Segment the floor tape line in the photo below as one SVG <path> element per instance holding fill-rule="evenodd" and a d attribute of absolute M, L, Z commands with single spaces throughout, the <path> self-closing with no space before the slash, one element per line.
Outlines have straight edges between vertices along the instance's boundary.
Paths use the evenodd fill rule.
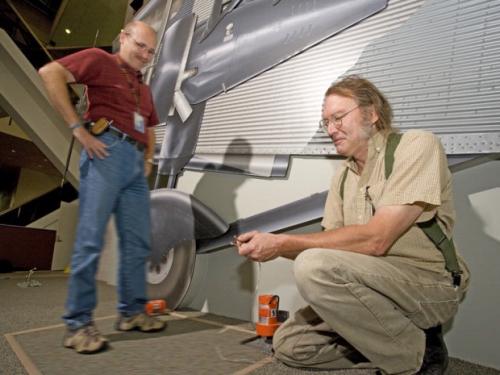
<path fill-rule="evenodd" d="M 207 324 L 225 328 L 232 330 L 238 331 L 255 335 L 255 331 L 253 331 L 243 328 L 239 327 L 216 322 L 200 318 L 183 315 L 179 313 L 173 312 L 169 312 L 170 315 L 199 322 Z"/>
<path fill-rule="evenodd" d="M 21 348 L 20 344 L 16 341 L 14 335 L 10 334 L 5 334 L 4 336 L 11 347 L 13 351 L 17 357 L 28 374 L 29 375 L 42 375 L 42 374 L 35 365 L 25 351 Z"/>
<path fill-rule="evenodd" d="M 15 336 L 24 334 L 37 332 L 54 329 L 58 328 L 65 327 L 65 324 L 61 323 L 59 324 L 42 327 L 25 330 L 21 331 L 13 332 L 9 333 L 10 335 Z M 94 321 L 106 320 L 107 319 L 116 318 L 116 315 L 110 315 L 112 316 L 108 316 L 97 318 L 95 318 Z"/>
<path fill-rule="evenodd" d="M 29 375 L 43 375 L 35 365 L 27 353 L 22 348 L 15 338 L 15 336 L 65 327 L 64 323 L 36 328 L 4 334 L 4 336 L 15 354 L 28 374 Z M 250 330 L 235 326 L 228 325 L 196 317 L 192 317 L 175 312 L 169 312 L 169 315 L 179 318 L 191 320 L 210 325 L 221 327 L 227 329 L 251 334 L 255 334 L 255 332 Z M 242 375 L 247 374 L 255 369 L 263 366 L 271 361 L 272 357 L 267 357 L 262 360 L 250 366 L 235 373 L 234 375 Z M 93 319 L 96 321 L 99 321 L 109 319 L 116 318 L 116 315 L 111 315 Z"/>
<path fill-rule="evenodd" d="M 249 366 L 234 373 L 232 374 L 235 375 L 244 375 L 248 374 L 261 367 L 271 362 L 273 358 L 269 356 L 270 357 L 266 357 L 259 361 Z"/>

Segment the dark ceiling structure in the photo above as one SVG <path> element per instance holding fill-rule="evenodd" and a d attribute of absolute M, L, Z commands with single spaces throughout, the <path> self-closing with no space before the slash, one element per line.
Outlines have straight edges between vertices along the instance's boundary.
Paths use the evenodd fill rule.
<path fill-rule="evenodd" d="M 36 69 L 53 60 L 78 50 L 94 46 L 111 51 L 112 42 L 125 22 L 129 4 L 132 9 L 136 10 L 143 4 L 142 0 L 112 0 L 1 0 L 0 5 L 0 28 L 4 29 L 22 52 Z M 28 168 L 52 175 L 59 173 L 31 141 L 2 132 L 0 128 L 0 166 L 16 168 Z M 0 107 L 0 121 L 10 126 L 12 122 L 8 113 Z"/>

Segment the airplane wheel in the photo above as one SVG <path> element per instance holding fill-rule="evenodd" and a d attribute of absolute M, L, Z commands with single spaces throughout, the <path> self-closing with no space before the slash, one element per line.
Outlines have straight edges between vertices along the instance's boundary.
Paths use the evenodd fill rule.
<path fill-rule="evenodd" d="M 147 266 L 148 299 L 165 299 L 169 309 L 176 309 L 180 306 L 187 293 L 194 275 L 194 271 L 196 260 L 196 238 L 207 238 L 214 237 L 227 231 L 228 225 L 206 206 L 189 194 L 172 189 L 159 189 L 151 191 L 151 252 Z M 189 303 L 189 298 L 186 298 L 186 303 Z"/>
<path fill-rule="evenodd" d="M 168 309 L 174 310 L 180 306 L 190 286 L 193 275 L 196 257 L 196 243 L 193 239 L 180 242 L 170 249 L 165 249 L 158 261 L 154 263 L 150 260 L 147 264 L 147 277 L 148 299 L 165 299 Z"/>

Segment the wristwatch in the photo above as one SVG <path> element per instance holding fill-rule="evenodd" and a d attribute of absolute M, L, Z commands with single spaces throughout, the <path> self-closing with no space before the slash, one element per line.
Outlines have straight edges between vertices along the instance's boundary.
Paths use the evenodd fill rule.
<path fill-rule="evenodd" d="M 82 126 L 81 122 L 77 122 L 72 124 L 71 125 L 70 123 L 69 128 L 72 130 L 82 127 Z"/>

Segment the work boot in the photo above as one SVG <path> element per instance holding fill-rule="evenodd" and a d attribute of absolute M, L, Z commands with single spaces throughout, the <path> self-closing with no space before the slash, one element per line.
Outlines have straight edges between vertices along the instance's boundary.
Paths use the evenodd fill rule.
<path fill-rule="evenodd" d="M 63 341 L 64 348 L 73 348 L 77 352 L 83 354 L 91 354 L 96 353 L 106 348 L 109 341 L 98 331 L 93 322 L 92 322 L 76 330 L 68 330 L 65 335 Z"/>
<path fill-rule="evenodd" d="M 442 326 L 441 325 L 424 330 L 426 337 L 426 347 L 422 365 L 418 373 L 416 374 L 427 375 L 440 375 L 445 374 L 447 369 L 449 360 L 448 357 L 448 352 L 442 334 Z"/>
<path fill-rule="evenodd" d="M 149 316 L 145 313 L 141 313 L 128 317 L 121 316 L 118 320 L 115 325 L 116 330 L 123 331 L 128 331 L 137 330 L 143 332 L 157 332 L 163 330 L 166 326 L 166 322 L 154 317 Z"/>

